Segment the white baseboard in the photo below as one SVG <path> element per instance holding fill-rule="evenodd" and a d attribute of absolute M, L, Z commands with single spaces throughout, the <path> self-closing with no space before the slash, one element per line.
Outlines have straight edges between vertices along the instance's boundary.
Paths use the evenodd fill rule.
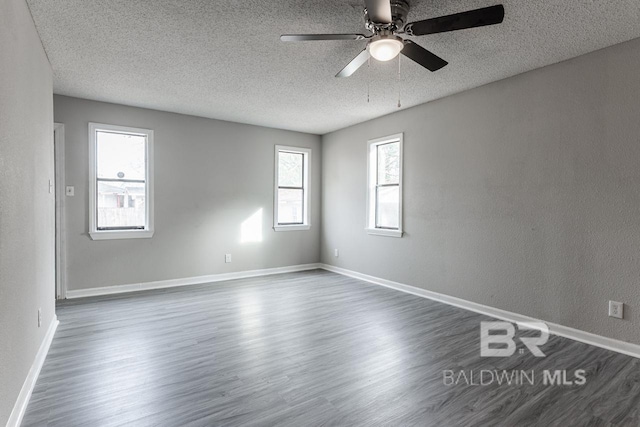
<path fill-rule="evenodd" d="M 500 309 L 416 287 L 372 276 L 346 269 L 326 264 L 321 264 L 320 268 L 333 272 L 368 282 L 447 304 L 495 318 L 511 322 L 544 322 L 548 327 L 550 333 L 559 336 L 602 348 L 638 358 L 640 358 L 640 345 L 606 337 L 580 330 Z"/>
<path fill-rule="evenodd" d="M 124 293 L 145 290 L 159 289 L 173 287 L 201 284 L 262 276 L 310 270 L 321 268 L 321 264 L 317 263 L 306 264 L 282 267 L 227 273 L 216 274 L 186 278 L 165 280 L 132 284 L 110 286 L 76 290 L 67 290 L 66 297 L 70 299 Z"/>
<path fill-rule="evenodd" d="M 24 382 L 16 402 L 6 425 L 8 427 L 19 427 L 25 414 L 27 407 L 41 370 L 47 355 L 56 330 L 59 322 L 54 314 L 53 319 L 36 355 L 35 359 Z"/>

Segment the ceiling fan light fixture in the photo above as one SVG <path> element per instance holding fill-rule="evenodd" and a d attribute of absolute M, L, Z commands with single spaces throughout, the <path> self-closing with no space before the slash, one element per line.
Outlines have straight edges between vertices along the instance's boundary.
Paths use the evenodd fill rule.
<path fill-rule="evenodd" d="M 376 36 L 371 41 L 368 46 L 371 56 L 375 59 L 381 61 L 388 61 L 396 57 L 404 47 L 404 44 L 401 38 L 396 36 Z"/>

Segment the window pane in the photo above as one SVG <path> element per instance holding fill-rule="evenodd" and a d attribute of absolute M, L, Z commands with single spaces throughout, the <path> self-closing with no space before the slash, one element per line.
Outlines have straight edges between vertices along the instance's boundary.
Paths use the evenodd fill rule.
<path fill-rule="evenodd" d="M 377 160 L 378 184 L 399 184 L 399 143 L 395 142 L 396 143 L 390 143 L 377 146 Z"/>
<path fill-rule="evenodd" d="M 279 152 L 278 181 L 278 186 L 295 187 L 303 187 L 303 154 L 299 153 Z"/>
<path fill-rule="evenodd" d="M 96 131 L 97 142 L 96 146 L 97 160 L 97 175 L 99 178 L 145 180 L 145 168 L 146 159 L 145 152 L 146 136 L 141 136 L 115 133 L 103 131 Z"/>
<path fill-rule="evenodd" d="M 293 189 L 278 189 L 278 224 L 303 224 L 303 190 Z"/>
<path fill-rule="evenodd" d="M 388 187 L 378 187 L 377 190 L 376 223 L 376 227 L 381 228 L 388 228 L 399 229 L 399 186 L 390 186 Z"/>
<path fill-rule="evenodd" d="M 146 219 L 146 199 L 145 195 L 146 183 L 136 183 L 113 181 L 99 181 L 97 187 L 97 229 L 106 228 L 139 227 L 144 227 Z"/>

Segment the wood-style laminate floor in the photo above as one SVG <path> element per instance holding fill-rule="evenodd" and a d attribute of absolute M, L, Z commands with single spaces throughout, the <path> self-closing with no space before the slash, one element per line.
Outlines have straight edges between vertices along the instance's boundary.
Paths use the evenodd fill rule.
<path fill-rule="evenodd" d="M 492 318 L 321 270 L 210 284 L 62 302 L 56 307 L 60 324 L 23 421 L 24 426 L 268 426 L 275 425 L 300 426 L 333 425 L 350 426 L 497 426 L 640 425 L 640 360 L 554 336 L 542 349 L 548 356 L 539 359 L 526 352 L 505 358 L 480 358 L 479 322 Z M 534 371 L 536 384 L 444 385 L 443 370 L 461 371 L 499 370 Z M 586 385 L 544 386 L 542 370 L 586 370 Z"/>

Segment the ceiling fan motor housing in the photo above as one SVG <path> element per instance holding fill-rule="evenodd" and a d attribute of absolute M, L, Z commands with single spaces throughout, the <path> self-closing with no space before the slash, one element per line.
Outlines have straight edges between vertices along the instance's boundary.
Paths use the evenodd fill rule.
<path fill-rule="evenodd" d="M 380 31 L 385 30 L 393 32 L 402 30 L 406 22 L 407 16 L 410 9 L 409 3 L 405 0 L 391 0 L 390 4 L 391 6 L 392 21 L 389 23 L 378 23 L 371 21 L 366 7 L 364 10 L 365 27 L 374 34 L 378 34 Z"/>

